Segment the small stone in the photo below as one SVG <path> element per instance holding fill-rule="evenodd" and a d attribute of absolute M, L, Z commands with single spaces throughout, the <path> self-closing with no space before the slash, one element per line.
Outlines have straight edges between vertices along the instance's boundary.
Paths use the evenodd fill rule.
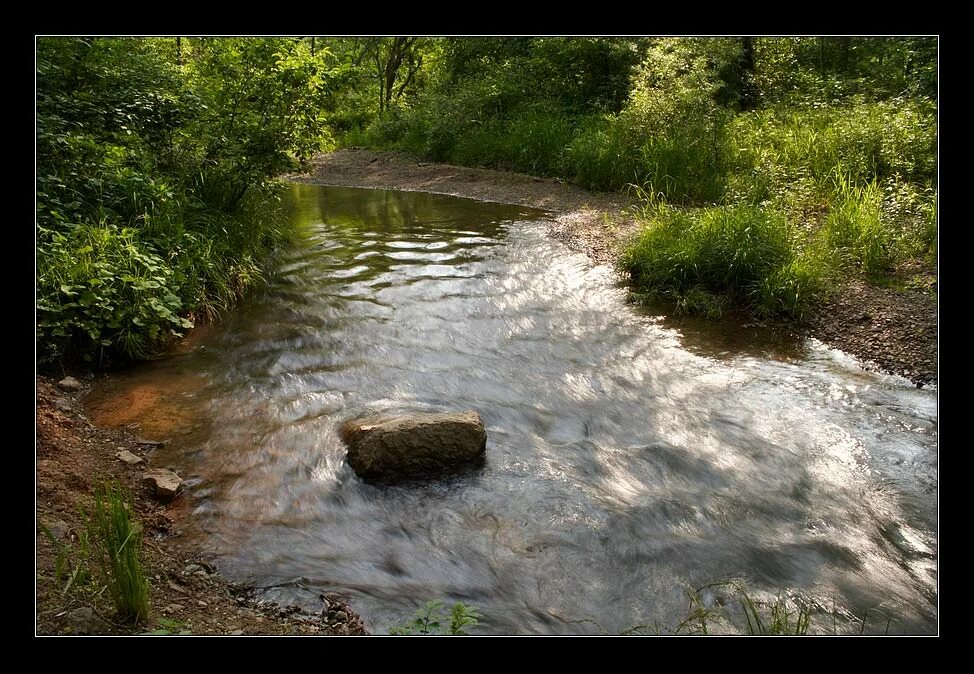
<path fill-rule="evenodd" d="M 178 592 L 182 594 L 188 594 L 188 591 L 186 589 L 170 580 L 167 584 L 170 589 L 174 591 Z"/>
<path fill-rule="evenodd" d="M 177 603 L 173 603 L 166 606 L 163 610 L 164 612 L 171 613 L 179 611 L 183 611 L 185 607 L 182 605 Z"/>
<path fill-rule="evenodd" d="M 55 400 L 55 405 L 57 409 L 63 412 L 69 412 L 73 411 L 73 406 L 70 400 L 64 397 L 60 397 Z"/>
<path fill-rule="evenodd" d="M 230 635 L 235 636 L 239 636 L 244 635 L 244 630 L 240 629 L 238 629 L 231 632 L 230 631 Z"/>
<path fill-rule="evenodd" d="M 167 469 L 152 469 L 143 474 L 142 481 L 153 490 L 154 495 L 162 500 L 170 500 L 176 496 L 181 489 L 184 481 L 174 472 Z"/>
<path fill-rule="evenodd" d="M 54 520 L 54 521 L 46 525 L 51 536 L 57 540 L 66 539 L 70 533 L 70 526 L 66 523 L 60 520 Z"/>
<path fill-rule="evenodd" d="M 144 463 L 144 459 L 134 454 L 127 450 L 123 450 L 115 453 L 116 458 L 129 465 L 136 466 Z"/>
<path fill-rule="evenodd" d="M 65 615 L 65 619 L 72 633 L 81 635 L 96 634 L 104 630 L 103 622 L 100 620 L 92 609 L 88 607 L 81 607 L 71 611 Z"/>
<path fill-rule="evenodd" d="M 58 386 L 63 390 L 68 391 L 77 391 L 82 388 L 82 384 L 78 380 L 70 376 L 68 376 L 58 382 Z"/>
<path fill-rule="evenodd" d="M 201 600 L 198 600 L 197 602 L 198 606 L 206 608 L 208 605 L 205 601 Z"/>
<path fill-rule="evenodd" d="M 203 570 L 203 567 L 198 564 L 193 563 L 186 566 L 182 571 L 183 575 L 191 575 L 198 572 Z"/>

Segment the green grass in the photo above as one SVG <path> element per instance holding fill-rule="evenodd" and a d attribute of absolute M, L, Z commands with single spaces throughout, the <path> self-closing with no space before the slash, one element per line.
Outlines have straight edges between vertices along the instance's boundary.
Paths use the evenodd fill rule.
<path fill-rule="evenodd" d="M 892 228 L 883 223 L 882 192 L 877 182 L 873 181 L 863 186 L 857 186 L 838 168 L 835 174 L 835 196 L 831 211 L 825 220 L 823 232 L 830 247 L 845 264 L 860 268 L 867 277 L 875 278 L 887 273 L 896 259 L 896 235 Z"/>
<path fill-rule="evenodd" d="M 714 627 L 725 620 L 729 609 L 739 609 L 743 616 L 744 633 L 749 636 L 789 635 L 794 636 L 807 635 L 811 624 L 811 612 L 808 606 L 780 596 L 771 602 L 761 601 L 752 597 L 743 586 L 735 582 L 722 582 L 709 585 L 688 593 L 690 602 L 688 615 L 675 629 L 676 634 L 709 634 Z M 704 591 L 729 589 L 732 593 L 721 602 L 714 603 L 703 601 Z"/>
<path fill-rule="evenodd" d="M 779 212 L 746 205 L 724 206 L 693 210 L 683 210 L 658 204 L 643 215 L 649 220 L 641 233 L 625 251 L 620 263 L 638 293 L 675 302 L 677 312 L 720 316 L 727 306 L 736 306 L 767 317 L 800 318 L 822 293 L 825 272 L 820 259 L 799 249 L 797 234 Z"/>
<path fill-rule="evenodd" d="M 149 585 L 140 561 L 142 538 L 141 525 L 130 517 L 128 505 L 121 487 L 114 485 L 104 485 L 96 488 L 93 507 L 87 525 L 88 543 L 102 581 L 109 591 L 119 620 L 134 624 L 144 623 L 149 613 Z"/>

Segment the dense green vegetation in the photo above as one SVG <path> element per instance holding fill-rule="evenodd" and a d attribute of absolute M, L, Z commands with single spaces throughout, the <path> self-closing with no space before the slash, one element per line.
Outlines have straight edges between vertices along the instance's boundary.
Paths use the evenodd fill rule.
<path fill-rule="evenodd" d="M 40 38 L 37 42 L 37 280 L 38 352 L 42 361 L 88 360 L 100 364 L 147 357 L 196 321 L 217 315 L 261 276 L 261 260 L 283 235 L 273 178 L 335 143 L 401 149 L 425 158 L 557 176 L 600 191 L 638 188 L 645 197 L 645 231 L 621 258 L 641 296 L 671 298 L 679 309 L 714 314 L 736 305 L 764 316 L 801 317 L 837 276 L 861 275 L 874 282 L 897 282 L 895 272 L 904 260 L 936 256 L 937 43 L 935 38 L 307 38 Z"/>
<path fill-rule="evenodd" d="M 426 48 L 436 56 L 425 87 L 379 114 L 369 126 L 347 132 L 344 142 L 405 150 L 430 159 L 503 168 L 561 177 L 599 191 L 638 187 L 646 199 L 644 233 L 624 254 L 622 263 L 642 296 L 672 298 L 678 309 L 718 315 L 725 306 L 742 306 L 762 316 L 802 317 L 835 277 L 861 274 L 873 282 L 887 282 L 901 261 L 936 254 L 937 46 L 935 38 L 699 38 L 601 39 L 597 38 L 455 39 L 432 42 Z"/>
<path fill-rule="evenodd" d="M 147 356 L 199 317 L 209 317 L 228 305 L 260 275 L 260 260 L 280 237 L 282 222 L 271 178 L 294 165 L 294 157 L 308 157 L 321 145 L 321 110 L 332 74 L 321 51 L 314 58 L 303 41 L 276 39 L 117 39 L 40 38 L 37 44 L 37 298 L 39 354 L 42 360 L 83 358 L 104 363 Z"/>

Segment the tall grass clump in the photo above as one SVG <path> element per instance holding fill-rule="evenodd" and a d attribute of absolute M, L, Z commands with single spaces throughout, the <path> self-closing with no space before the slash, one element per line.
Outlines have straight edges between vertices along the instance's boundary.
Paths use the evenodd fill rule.
<path fill-rule="evenodd" d="M 620 188 L 628 184 L 646 184 L 648 176 L 635 154 L 631 152 L 630 140 L 623 125 L 612 115 L 591 117 L 582 121 L 576 133 L 564 151 L 564 163 L 567 174 L 578 184 L 586 188 L 606 191 Z"/>
<path fill-rule="evenodd" d="M 573 126 L 570 119 L 557 111 L 541 109 L 520 109 L 509 119 L 490 119 L 468 126 L 457 134 L 454 145 L 448 155 L 450 160 L 465 165 L 480 165 L 529 173 L 537 175 L 553 175 L 560 172 L 562 165 L 562 155 L 573 134 Z"/>
<path fill-rule="evenodd" d="M 849 176 L 837 169 L 834 176 L 835 196 L 831 210 L 825 221 L 823 231 L 829 245 L 839 256 L 843 263 L 860 268 L 868 277 L 877 278 L 890 269 L 895 260 L 896 237 L 894 231 L 883 223 L 883 193 L 876 181 L 861 185 L 855 185 Z"/>
<path fill-rule="evenodd" d="M 822 291 L 824 271 L 816 258 L 799 250 L 794 231 L 779 212 L 748 205 L 723 206 L 692 210 L 682 210 L 658 204 L 645 212 L 648 222 L 641 233 L 624 252 L 620 263 L 637 291 L 645 295 L 675 302 L 678 312 L 719 315 L 727 305 L 748 309 L 763 316 L 800 318 Z"/>
<path fill-rule="evenodd" d="M 137 624 L 146 620 L 149 612 L 149 586 L 140 561 L 142 530 L 138 522 L 131 519 L 125 495 L 118 485 L 103 485 L 95 489 L 94 502 L 87 524 L 88 545 L 103 583 L 107 587 L 120 620 Z"/>

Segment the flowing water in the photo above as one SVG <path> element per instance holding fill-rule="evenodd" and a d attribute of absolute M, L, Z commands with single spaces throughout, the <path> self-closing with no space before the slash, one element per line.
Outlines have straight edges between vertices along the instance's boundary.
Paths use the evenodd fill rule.
<path fill-rule="evenodd" d="M 116 377 L 90 400 L 91 413 L 107 422 L 138 424 L 141 433 L 171 440 L 151 460 L 188 476 L 192 527 L 185 535 L 202 537 L 225 576 L 259 586 L 270 599 L 316 608 L 320 590 L 342 593 L 377 633 L 405 620 L 426 599 L 463 600 L 486 615 L 480 633 L 616 633 L 641 623 L 673 629 L 688 613 L 687 590 L 726 580 L 741 581 L 759 599 L 787 594 L 839 615 L 837 630 L 860 630 L 854 620 L 868 611 L 866 632 L 928 633 L 937 631 L 937 393 L 891 376 L 865 372 L 851 359 L 814 343 L 782 345 L 717 327 L 675 326 L 630 305 L 613 274 L 546 236 L 543 211 L 428 194 L 294 185 L 289 196 L 296 235 L 276 261 L 267 285 L 222 323 L 197 336 L 169 358 Z M 341 421 L 361 414 L 478 409 L 488 430 L 488 462 L 479 471 L 437 482 L 385 487 L 365 485 L 348 469 L 336 430 Z M 832 631 L 832 617 L 819 614 L 816 629 Z"/>

